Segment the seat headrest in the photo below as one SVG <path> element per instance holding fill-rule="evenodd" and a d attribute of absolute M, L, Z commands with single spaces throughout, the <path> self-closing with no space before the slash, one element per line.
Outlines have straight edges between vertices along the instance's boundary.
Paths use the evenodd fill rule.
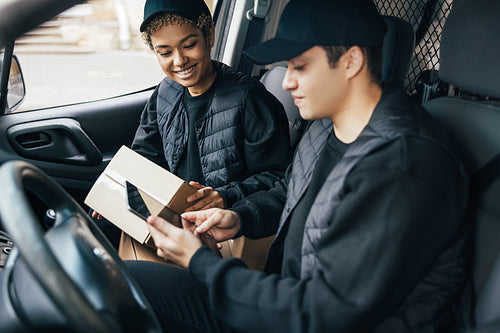
<path fill-rule="evenodd" d="M 387 26 L 383 47 L 382 81 L 386 87 L 390 87 L 402 89 L 407 76 L 410 63 L 414 51 L 415 33 L 413 28 L 410 23 L 400 18 L 391 16 L 382 16 Z"/>
<path fill-rule="evenodd" d="M 482 0 L 455 0 L 451 11 L 443 28 L 440 52 L 440 63 L 439 76 L 444 81 L 472 93 L 496 98 L 500 98 L 500 45 L 499 41 L 500 31 L 500 1 Z"/>

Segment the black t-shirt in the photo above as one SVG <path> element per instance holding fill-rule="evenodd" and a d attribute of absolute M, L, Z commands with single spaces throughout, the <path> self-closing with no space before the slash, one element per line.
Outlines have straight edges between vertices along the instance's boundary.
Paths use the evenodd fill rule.
<path fill-rule="evenodd" d="M 283 258 L 287 258 L 282 265 L 282 272 L 283 276 L 291 276 L 300 277 L 301 257 L 301 251 L 305 222 L 314 201 L 319 191 L 323 185 L 327 177 L 336 164 L 341 160 L 348 146 L 349 145 L 339 141 L 333 132 L 329 137 L 325 145 L 320 154 L 312 176 L 311 182 L 303 197 L 302 197 L 289 217 L 288 230 L 284 245 L 284 254 Z"/>
<path fill-rule="evenodd" d="M 196 126 L 204 115 L 207 113 L 210 107 L 213 95 L 215 85 L 212 84 L 211 88 L 201 95 L 195 96 L 191 96 L 186 88 L 184 91 L 183 101 L 187 111 L 189 127 L 188 141 L 181 158 L 176 173 L 179 177 L 187 181 L 196 181 L 202 184 L 205 184 L 205 182 L 202 171 L 197 136 L 196 131 L 197 127 Z"/>

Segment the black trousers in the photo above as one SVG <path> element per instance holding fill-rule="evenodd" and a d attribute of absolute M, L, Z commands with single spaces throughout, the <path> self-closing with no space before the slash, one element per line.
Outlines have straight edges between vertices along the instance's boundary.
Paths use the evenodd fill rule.
<path fill-rule="evenodd" d="M 230 328 L 222 321 L 216 317 L 214 311 L 210 308 L 208 292 L 204 285 L 193 278 L 189 271 L 162 264 L 145 261 L 125 261 L 127 266 L 151 305 L 161 325 L 164 332 L 196 333 L 205 332 L 222 332 L 220 333 L 232 332 Z"/>

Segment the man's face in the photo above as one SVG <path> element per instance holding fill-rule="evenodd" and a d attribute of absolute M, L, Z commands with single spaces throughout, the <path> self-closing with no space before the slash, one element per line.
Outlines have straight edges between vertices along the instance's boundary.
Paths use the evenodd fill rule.
<path fill-rule="evenodd" d="M 210 57 L 210 50 L 207 42 L 201 30 L 189 24 L 174 24 L 170 25 L 166 25 L 151 35 L 151 39 L 155 54 L 162 69 L 167 76 L 188 89 L 191 95 L 199 95 L 209 89 L 215 78 L 215 70 Z"/>
<path fill-rule="evenodd" d="M 290 91 L 294 100 L 295 105 L 299 108 L 300 114 L 304 119 L 309 120 L 328 118 L 333 120 L 334 116 L 338 113 L 342 106 L 346 91 L 347 80 L 345 78 L 345 71 L 339 66 L 331 69 L 326 52 L 323 48 L 316 46 L 295 57 L 288 61 L 288 68 L 282 84 L 284 90 Z"/>

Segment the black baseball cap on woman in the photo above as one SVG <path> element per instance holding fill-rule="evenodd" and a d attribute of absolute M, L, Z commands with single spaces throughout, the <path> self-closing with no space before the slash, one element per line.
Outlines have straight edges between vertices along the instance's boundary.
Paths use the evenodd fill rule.
<path fill-rule="evenodd" d="M 144 19 L 140 27 L 140 31 L 144 32 L 149 21 L 158 14 L 165 13 L 171 13 L 192 21 L 196 23 L 196 21 L 203 13 L 211 17 L 211 14 L 204 0 L 147 0 L 144 9 Z"/>
<path fill-rule="evenodd" d="M 259 64 L 268 64 L 284 60 L 288 60 L 297 56 L 314 46 L 352 46 L 371 47 L 382 46 L 386 27 L 384 22 L 372 0 L 291 0 L 284 9 L 279 21 L 275 38 L 249 48 L 243 52 L 253 61 Z"/>

